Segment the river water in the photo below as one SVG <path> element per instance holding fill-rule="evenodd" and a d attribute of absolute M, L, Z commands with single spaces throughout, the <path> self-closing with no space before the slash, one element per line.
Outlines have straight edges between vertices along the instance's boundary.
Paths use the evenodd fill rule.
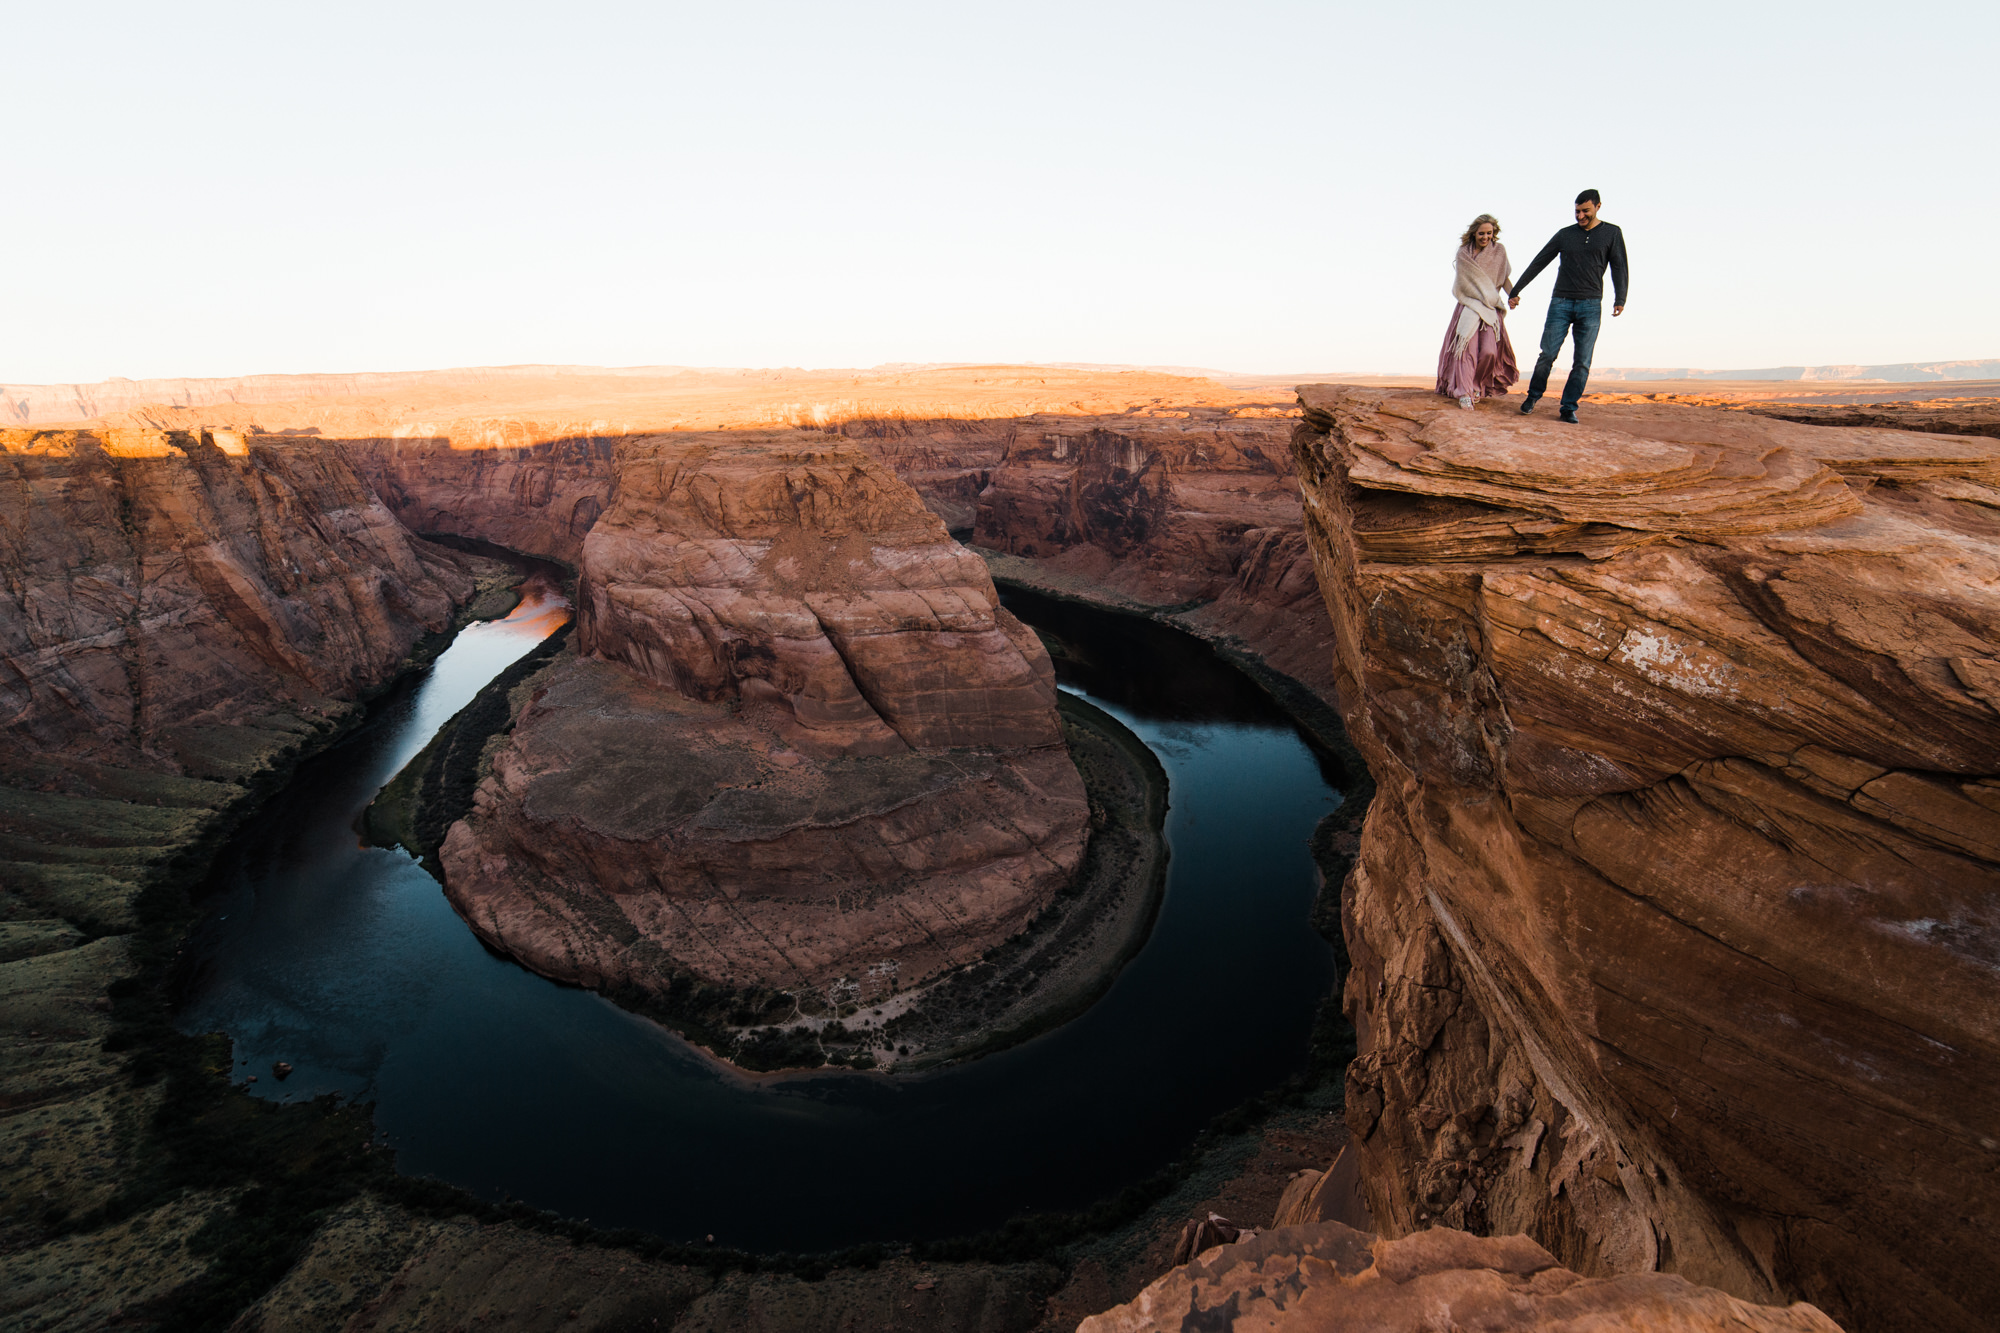
<path fill-rule="evenodd" d="M 819 1251 L 873 1239 L 913 1239 L 979 1231 L 1023 1212 L 1088 1205 L 1175 1158 L 1209 1118 L 1278 1082 L 1302 1065 L 1313 1011 L 1334 980 L 1331 950 L 1306 924 L 1316 884 L 1306 838 L 1341 798 L 1312 749 L 1261 692 L 1198 641 L 1152 623 L 1017 593 L 1006 598 L 1016 614 L 1056 638 L 1059 681 L 1125 722 L 1158 756 L 1169 777 L 1168 882 L 1155 932 L 1105 996 L 1080 1018 L 1032 1042 L 957 1068 L 911 1077 L 843 1073 L 750 1081 L 725 1071 L 673 1035 L 585 991 L 556 985 L 486 951 L 449 907 L 436 881 L 405 853 L 361 846 L 356 819 L 379 788 L 487 681 L 567 619 L 567 608 L 545 580 L 509 619 L 468 627 L 426 673 L 381 699 L 358 734 L 311 762 L 221 858 L 204 922 L 192 941 L 199 967 L 179 1020 L 186 1031 L 225 1031 L 252 1096 L 296 1100 L 330 1092 L 374 1103 L 376 1124 L 406 1173 L 439 1177 L 492 1200 L 509 1197 L 592 1222 L 755 1250 Z M 282 1059 L 296 1071 L 280 1083 L 270 1067 Z"/>

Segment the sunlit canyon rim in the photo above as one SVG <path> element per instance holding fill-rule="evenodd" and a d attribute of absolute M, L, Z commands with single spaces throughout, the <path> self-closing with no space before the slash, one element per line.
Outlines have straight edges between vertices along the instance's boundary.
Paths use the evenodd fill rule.
<path fill-rule="evenodd" d="M 154 1010 L 120 976 L 172 977 L 173 896 L 294 760 L 355 723 L 366 700 L 512 579 L 503 565 L 446 539 L 486 541 L 576 569 L 577 628 L 508 703 L 511 725 L 485 744 L 469 809 L 436 850 L 451 899 L 494 947 L 559 980 L 641 990 L 664 976 L 785 992 L 895 994 L 978 958 L 1041 913 L 1080 863 L 1094 813 L 1064 743 L 1048 652 L 999 602 L 992 578 L 1164 620 L 1211 640 L 1330 736 L 1332 706 L 1377 785 L 1341 901 L 1357 1045 L 1345 1096 L 1374 1258 L 1313 1267 L 1333 1233 L 1270 1233 L 1305 1288 L 1489 1280 L 1579 1302 L 1667 1300 L 1666 1288 L 1585 1289 L 1575 1279 L 1672 1273 L 1756 1306 L 1703 1307 L 1710 1321 L 1808 1299 L 1849 1328 L 1980 1328 L 1994 1311 L 1993 869 L 2000 856 L 2000 665 L 1993 654 L 2000 446 L 1969 434 L 1791 423 L 1710 406 L 1598 404 L 1583 431 L 1383 390 L 1307 385 L 1298 400 L 1155 376 L 997 369 L 829 379 L 437 376 L 238 404 L 136 405 L 107 420 L 6 432 L 5 529 L 7 1024 L 25 1053 L 9 1072 L 10 1220 L 27 1309 L 169 1301 L 203 1269 L 189 1238 L 238 1208 L 242 1179 L 212 1172 L 136 1194 L 181 1084 L 136 1078 Z M 239 1279 L 211 1265 L 213 1300 L 262 1301 L 250 1326 L 274 1328 L 352 1233 L 375 1255 L 338 1322 L 453 1283 L 468 1259 L 553 1272 L 528 1232 L 413 1224 L 391 1245 L 371 1203 L 298 1238 L 297 1264 Z M 169 1257 L 88 1294 L 44 1273 L 142 1215 Z M 723 1321 L 724 1288 L 641 1264 L 628 1306 Z M 958 1273 L 996 1328 L 1037 1325 L 1011 1278 Z M 1390 1251 L 1394 1237 L 1528 1234 L 1542 1250 Z M 1249 1301 L 1222 1252 L 1174 1299 Z"/>

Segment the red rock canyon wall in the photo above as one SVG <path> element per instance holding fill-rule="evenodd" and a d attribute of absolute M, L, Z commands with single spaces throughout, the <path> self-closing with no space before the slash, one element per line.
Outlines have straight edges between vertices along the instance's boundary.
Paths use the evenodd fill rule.
<path fill-rule="evenodd" d="M 1983 1328 L 2000 1300 L 2000 718 L 2000 446 L 1989 440 L 1794 425 L 1715 410 L 1643 405 L 1594 408 L 1579 428 L 1493 406 L 1466 413 L 1429 395 L 1308 385 L 1294 442 L 1312 544 L 1335 629 L 1341 707 L 1380 787 L 1345 894 L 1349 1014 L 1361 1039 L 1346 1102 L 1377 1224 L 1388 1235 L 1437 1224 L 1530 1235 L 1585 1274 L 1664 1270 L 1756 1300 L 1808 1298 L 1854 1329 Z"/>
<path fill-rule="evenodd" d="M 1330 695 L 1332 639 L 1304 536 L 1298 489 L 1287 442 L 1291 423 L 1278 409 L 1259 406 L 1224 408 L 1194 406 L 1172 415 L 1039 416 L 987 422 L 856 420 L 842 428 L 916 487 L 931 507 L 978 546 L 1006 555 L 1005 571 L 1053 590 L 1171 616 L 1177 624 L 1209 638 L 1238 641 L 1278 670 Z"/>
<path fill-rule="evenodd" d="M 0 565 L 9 576 L 0 596 L 0 698 L 6 743 L 18 752 L 65 752 L 115 763 L 225 777 L 238 776 L 231 753 L 256 751 L 243 728 L 287 731 L 302 717 L 323 719 L 390 674 L 424 631 L 443 629 L 474 583 L 458 556 L 412 539 L 334 446 L 314 441 L 241 440 L 163 431 L 0 432 Z"/>

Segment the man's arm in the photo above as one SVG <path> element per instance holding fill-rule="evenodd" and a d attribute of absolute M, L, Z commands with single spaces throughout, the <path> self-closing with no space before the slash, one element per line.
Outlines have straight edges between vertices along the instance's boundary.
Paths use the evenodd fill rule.
<path fill-rule="evenodd" d="M 1518 305 L 1521 292 L 1535 276 L 1557 257 L 1560 251 L 1560 231 L 1549 240 L 1531 263 L 1523 275 L 1515 281 L 1509 303 L 1510 309 Z"/>
<path fill-rule="evenodd" d="M 1614 288 L 1614 316 L 1620 314 L 1626 304 L 1628 285 L 1628 263 L 1625 245 L 1621 229 L 1613 246 L 1609 258 Z"/>

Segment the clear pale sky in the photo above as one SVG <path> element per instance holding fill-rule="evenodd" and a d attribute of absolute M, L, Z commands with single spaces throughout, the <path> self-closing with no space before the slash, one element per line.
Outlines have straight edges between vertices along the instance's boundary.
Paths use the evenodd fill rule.
<path fill-rule="evenodd" d="M 1936 4 L 867 4 L 56 4 L 9 7 L 0 219 L 0 382 L 522 363 L 863 366 L 892 361 L 1078 361 L 1200 365 L 1245 371 L 1429 371 L 1450 313 L 1450 254 L 1472 214 L 1496 213 L 1518 270 L 1568 217 L 1577 190 L 1596 186 L 1633 252 L 1632 306 L 1600 340 L 1598 365 L 1735 367 L 2000 356 L 1998 4 Z M 1551 284 L 1539 278 L 1514 330 L 1527 355 Z"/>

